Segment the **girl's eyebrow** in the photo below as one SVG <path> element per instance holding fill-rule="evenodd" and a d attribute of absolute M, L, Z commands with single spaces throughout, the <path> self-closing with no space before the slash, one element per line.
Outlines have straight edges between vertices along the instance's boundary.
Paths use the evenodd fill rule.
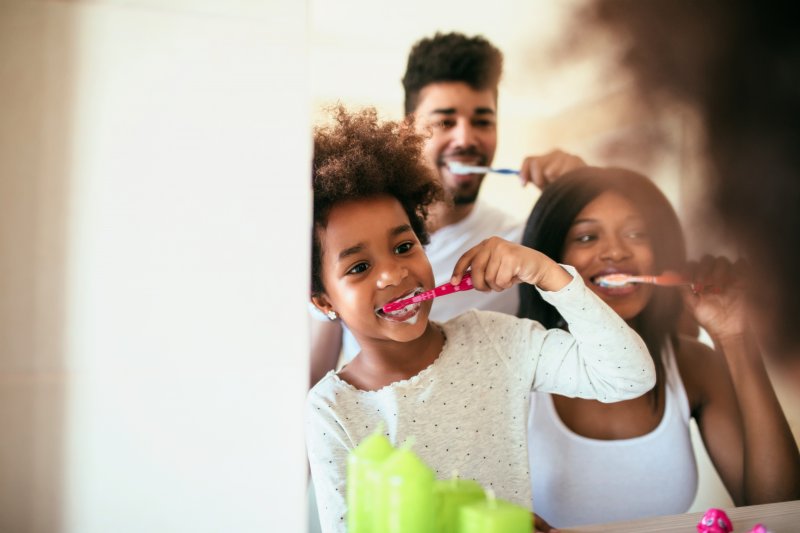
<path fill-rule="evenodd" d="M 354 255 L 360 252 L 364 249 L 364 243 L 360 243 L 348 248 L 341 251 L 338 255 L 338 261 L 341 261 L 349 256 Z"/>
<path fill-rule="evenodd" d="M 352 255 L 360 253 L 365 247 L 364 243 L 358 243 L 355 245 L 347 248 L 341 251 L 338 255 L 338 262 Z M 390 238 L 413 230 L 409 224 L 403 224 L 389 230 Z"/>
<path fill-rule="evenodd" d="M 401 234 L 406 232 L 413 231 L 412 227 L 408 224 L 403 224 L 391 229 L 389 234 L 393 237 Z"/>

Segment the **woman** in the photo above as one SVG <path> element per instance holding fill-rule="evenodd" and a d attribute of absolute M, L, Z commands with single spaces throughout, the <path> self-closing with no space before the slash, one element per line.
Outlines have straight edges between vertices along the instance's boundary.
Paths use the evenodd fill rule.
<path fill-rule="evenodd" d="M 689 420 L 694 417 L 712 461 L 735 504 L 742 505 L 797 499 L 800 494 L 800 455 L 773 390 L 742 310 L 741 291 L 734 284 L 734 267 L 726 259 L 705 257 L 699 264 L 686 264 L 684 243 L 677 216 L 662 193 L 644 176 L 625 170 L 586 167 L 569 173 L 546 189 L 529 217 L 522 243 L 578 270 L 588 286 L 642 336 L 656 364 L 657 383 L 652 392 L 633 400 L 610 404 L 546 394 L 532 394 L 529 422 L 529 443 L 533 500 L 536 512 L 556 528 L 685 512 L 693 501 L 697 486 L 697 473 L 689 431 Z M 608 289 L 597 284 L 598 277 L 612 273 L 657 274 L 679 270 L 713 290 L 699 291 L 634 284 Z M 519 316 L 538 320 L 546 327 L 564 326 L 558 312 L 529 287 L 522 284 Z M 711 335 L 717 351 L 678 333 L 678 321 L 684 306 Z"/>

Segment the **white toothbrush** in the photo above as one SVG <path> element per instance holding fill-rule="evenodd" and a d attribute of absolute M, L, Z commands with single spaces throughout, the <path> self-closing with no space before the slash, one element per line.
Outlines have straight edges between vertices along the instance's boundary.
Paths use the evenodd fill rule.
<path fill-rule="evenodd" d="M 633 275 L 622 273 L 615 273 L 599 277 L 595 281 L 599 286 L 610 288 L 619 288 L 634 283 L 642 283 L 668 287 L 687 286 L 691 287 L 694 292 L 701 292 L 705 289 L 711 289 L 716 290 L 716 288 L 711 286 L 705 286 L 701 283 L 694 283 L 675 273 L 667 273 L 660 275 Z"/>
<path fill-rule="evenodd" d="M 451 161 L 447 163 L 450 171 L 455 174 L 465 175 L 468 174 L 482 174 L 487 173 L 510 174 L 519 175 L 519 170 L 503 168 L 496 168 L 484 166 L 467 165 L 457 161 Z"/>

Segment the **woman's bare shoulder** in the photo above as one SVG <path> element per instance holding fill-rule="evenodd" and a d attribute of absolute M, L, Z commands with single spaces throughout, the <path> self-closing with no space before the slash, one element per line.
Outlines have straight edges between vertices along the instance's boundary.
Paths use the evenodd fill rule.
<path fill-rule="evenodd" d="M 727 364 L 723 354 L 694 338 L 686 336 L 680 336 L 675 351 L 676 361 L 687 392 L 692 400 L 700 400 L 710 392 L 708 388 L 721 379 L 729 379 Z M 696 401 L 690 402 L 696 405 Z"/>

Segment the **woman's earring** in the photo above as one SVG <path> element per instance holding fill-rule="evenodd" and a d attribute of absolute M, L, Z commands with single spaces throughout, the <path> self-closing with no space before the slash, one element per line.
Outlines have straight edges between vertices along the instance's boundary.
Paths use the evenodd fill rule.
<path fill-rule="evenodd" d="M 337 313 L 335 311 L 331 310 L 329 310 L 326 314 L 329 319 L 332 320 L 336 320 L 338 317 Z"/>

